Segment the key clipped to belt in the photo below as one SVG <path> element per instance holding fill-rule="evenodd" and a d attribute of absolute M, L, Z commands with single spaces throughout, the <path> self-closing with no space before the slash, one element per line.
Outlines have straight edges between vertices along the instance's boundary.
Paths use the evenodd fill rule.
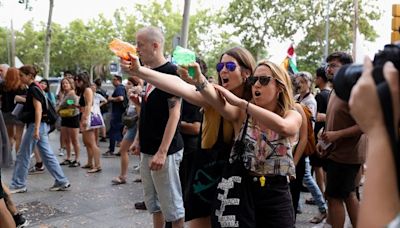
<path fill-rule="evenodd" d="M 265 185 L 266 178 L 263 176 L 262 175 L 259 179 L 261 187 L 264 187 Z"/>

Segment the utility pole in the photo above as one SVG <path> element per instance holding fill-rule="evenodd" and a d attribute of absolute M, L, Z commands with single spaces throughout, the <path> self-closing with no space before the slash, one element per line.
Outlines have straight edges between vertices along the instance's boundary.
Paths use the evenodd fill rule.
<path fill-rule="evenodd" d="M 11 18 L 11 42 L 10 59 L 10 65 L 11 67 L 15 67 L 15 35 L 13 27 L 13 22 Z"/>
<path fill-rule="evenodd" d="M 356 59 L 357 39 L 358 21 L 358 0 L 353 0 L 354 8 L 354 14 L 353 31 L 353 43 L 352 56 L 355 61 Z"/>
<path fill-rule="evenodd" d="M 54 5 L 54 0 L 50 0 L 49 12 L 47 25 L 46 32 L 45 43 L 44 68 L 44 72 L 43 77 L 46 79 L 48 79 L 49 75 L 50 64 L 50 60 L 51 34 L 52 13 Z"/>
<path fill-rule="evenodd" d="M 328 57 L 329 43 L 329 20 L 330 15 L 329 8 L 329 0 L 327 0 L 326 11 L 326 17 L 325 36 L 325 45 L 324 54 L 324 58 L 322 62 L 324 63 L 325 62 L 327 57 Z"/>
<path fill-rule="evenodd" d="M 182 25 L 181 29 L 181 33 L 180 46 L 184 47 L 182 48 L 187 48 L 188 36 L 189 24 L 190 8 L 190 4 L 191 0 L 185 0 L 184 10 L 183 17 Z"/>
<path fill-rule="evenodd" d="M 7 47 L 7 59 L 8 61 L 7 60 L 8 65 L 11 65 L 11 43 L 10 45 L 11 41 L 11 30 L 7 29 L 7 35 L 6 39 Z"/>

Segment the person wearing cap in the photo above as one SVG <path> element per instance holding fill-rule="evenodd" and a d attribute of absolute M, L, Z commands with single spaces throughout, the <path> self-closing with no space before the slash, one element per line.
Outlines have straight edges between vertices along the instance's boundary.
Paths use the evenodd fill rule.
<path fill-rule="evenodd" d="M 107 152 L 103 153 L 103 157 L 110 157 L 114 156 L 114 152 L 116 141 L 121 141 L 122 139 L 123 124 L 122 121 L 122 115 L 125 111 L 124 102 L 126 92 L 124 87 L 122 84 L 122 76 L 118 75 L 113 75 L 112 83 L 115 88 L 114 92 L 112 94 L 108 99 L 111 104 L 111 114 L 110 125 L 109 136 L 110 140 L 109 145 L 109 149 Z"/>

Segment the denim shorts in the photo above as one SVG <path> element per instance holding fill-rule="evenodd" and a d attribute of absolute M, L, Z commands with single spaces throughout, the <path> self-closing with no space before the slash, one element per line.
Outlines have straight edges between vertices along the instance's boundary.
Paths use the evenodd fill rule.
<path fill-rule="evenodd" d="M 123 137 L 123 140 L 132 141 L 134 140 L 137 132 L 137 128 L 135 127 L 138 125 L 134 125 L 132 128 L 128 128 Z"/>
<path fill-rule="evenodd" d="M 147 154 L 141 153 L 141 167 L 140 171 L 144 190 L 144 198 L 147 209 L 151 214 L 161 211 L 166 221 L 171 222 L 176 221 L 185 217 L 185 212 L 183 204 L 181 185 L 179 175 L 179 166 L 183 156 L 183 149 L 175 153 L 167 156 L 165 163 L 162 169 L 158 171 L 151 171 L 149 167 L 149 163 L 153 156 Z"/>

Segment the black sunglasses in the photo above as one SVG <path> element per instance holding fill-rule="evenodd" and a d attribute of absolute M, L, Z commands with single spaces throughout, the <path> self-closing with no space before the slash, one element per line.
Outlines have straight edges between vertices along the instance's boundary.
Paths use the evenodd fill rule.
<path fill-rule="evenodd" d="M 267 86 L 273 77 L 271 76 L 252 76 L 248 78 L 248 81 L 251 86 L 255 85 L 255 84 L 258 80 L 259 82 L 262 86 Z"/>
<path fill-rule="evenodd" d="M 218 73 L 224 68 L 225 65 L 226 69 L 230 71 L 231 72 L 232 72 L 236 69 L 237 65 L 233 62 L 229 61 L 230 62 L 221 62 L 216 65 L 216 69 Z"/>

